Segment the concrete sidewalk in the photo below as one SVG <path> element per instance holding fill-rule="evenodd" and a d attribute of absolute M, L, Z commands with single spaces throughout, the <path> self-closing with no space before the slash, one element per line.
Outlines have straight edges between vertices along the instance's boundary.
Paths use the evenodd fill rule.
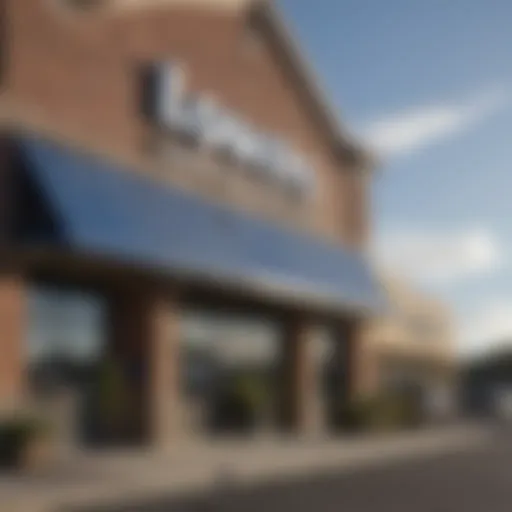
<path fill-rule="evenodd" d="M 175 493 L 208 491 L 221 486 L 249 485 L 280 478 L 291 478 L 316 472 L 337 471 L 354 471 L 368 466 L 474 448 L 490 441 L 493 433 L 484 426 L 472 425 L 440 428 L 421 432 L 367 438 L 284 440 L 270 438 L 251 441 L 227 441 L 212 443 L 192 443 L 156 453 L 130 452 L 89 455 L 81 454 L 63 462 L 54 471 L 39 475 L 7 477 L 0 480 L 0 512 L 55 512 L 85 506 L 113 504 L 121 500 L 129 502 L 147 499 L 155 496 Z"/>

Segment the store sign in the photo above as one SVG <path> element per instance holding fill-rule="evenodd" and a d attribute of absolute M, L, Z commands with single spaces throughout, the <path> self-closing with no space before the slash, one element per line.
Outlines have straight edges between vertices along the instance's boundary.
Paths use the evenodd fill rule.
<path fill-rule="evenodd" d="M 307 162 L 284 142 L 276 137 L 259 131 L 248 122 L 235 115 L 206 95 L 194 97 L 185 95 L 183 69 L 168 63 L 156 65 L 154 76 L 155 114 L 158 122 L 168 129 L 197 143 L 209 147 L 214 151 L 228 156 L 242 165 L 302 194 L 310 193 L 314 185 L 314 172 Z"/>

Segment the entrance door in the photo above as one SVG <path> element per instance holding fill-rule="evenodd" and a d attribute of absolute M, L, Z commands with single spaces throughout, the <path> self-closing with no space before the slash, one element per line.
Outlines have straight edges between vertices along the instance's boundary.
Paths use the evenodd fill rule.
<path fill-rule="evenodd" d="M 181 360 L 182 364 L 182 386 L 185 413 L 189 426 L 188 431 L 198 431 L 214 433 L 239 432 L 252 432 L 266 428 L 273 420 L 273 408 L 275 372 L 279 342 L 279 331 L 276 323 L 266 318 L 196 310 L 185 312 Z"/>
<path fill-rule="evenodd" d="M 65 445 L 76 445 L 90 442 L 94 437 L 95 414 L 97 398 L 97 384 L 105 345 L 104 334 L 104 317 L 105 307 L 101 298 L 74 290 L 43 287 L 38 287 L 31 290 L 29 301 L 27 356 L 29 394 L 33 407 L 48 418 L 52 429 L 56 430 L 57 438 Z"/>

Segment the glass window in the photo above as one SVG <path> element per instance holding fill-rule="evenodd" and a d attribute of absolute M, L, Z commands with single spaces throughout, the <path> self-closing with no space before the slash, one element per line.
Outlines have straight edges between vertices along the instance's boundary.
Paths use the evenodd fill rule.
<path fill-rule="evenodd" d="M 191 311 L 184 314 L 183 343 L 183 377 L 185 390 L 206 393 L 223 370 L 244 367 L 268 367 L 273 365 L 277 358 L 278 342 L 278 329 L 274 323 L 262 318 L 226 315 L 209 312 Z"/>
<path fill-rule="evenodd" d="M 92 295 L 54 288 L 36 288 L 31 291 L 29 298 L 29 314 L 27 348 L 29 375 L 29 382 L 32 392 L 39 393 L 63 386 L 73 387 L 90 379 L 103 354 L 104 338 L 104 318 L 105 306 L 102 300 Z"/>

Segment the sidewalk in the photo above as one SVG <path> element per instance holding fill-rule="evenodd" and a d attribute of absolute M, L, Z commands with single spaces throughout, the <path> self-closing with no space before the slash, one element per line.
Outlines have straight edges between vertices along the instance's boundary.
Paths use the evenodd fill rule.
<path fill-rule="evenodd" d="M 82 454 L 64 462 L 50 474 L 21 477 L 7 477 L 0 480 L 0 512 L 54 512 L 87 505 L 106 505 L 120 501 L 132 502 L 160 495 L 193 491 L 197 492 L 210 490 L 222 485 L 249 485 L 281 478 L 291 478 L 316 472 L 337 471 L 352 471 L 374 465 L 474 448 L 489 442 L 492 433 L 482 426 L 457 426 L 420 432 L 381 437 L 328 440 L 279 440 L 272 438 L 249 441 L 227 441 L 212 443 L 199 443 L 177 446 L 164 452 L 153 453 L 131 452 L 90 455 Z"/>

